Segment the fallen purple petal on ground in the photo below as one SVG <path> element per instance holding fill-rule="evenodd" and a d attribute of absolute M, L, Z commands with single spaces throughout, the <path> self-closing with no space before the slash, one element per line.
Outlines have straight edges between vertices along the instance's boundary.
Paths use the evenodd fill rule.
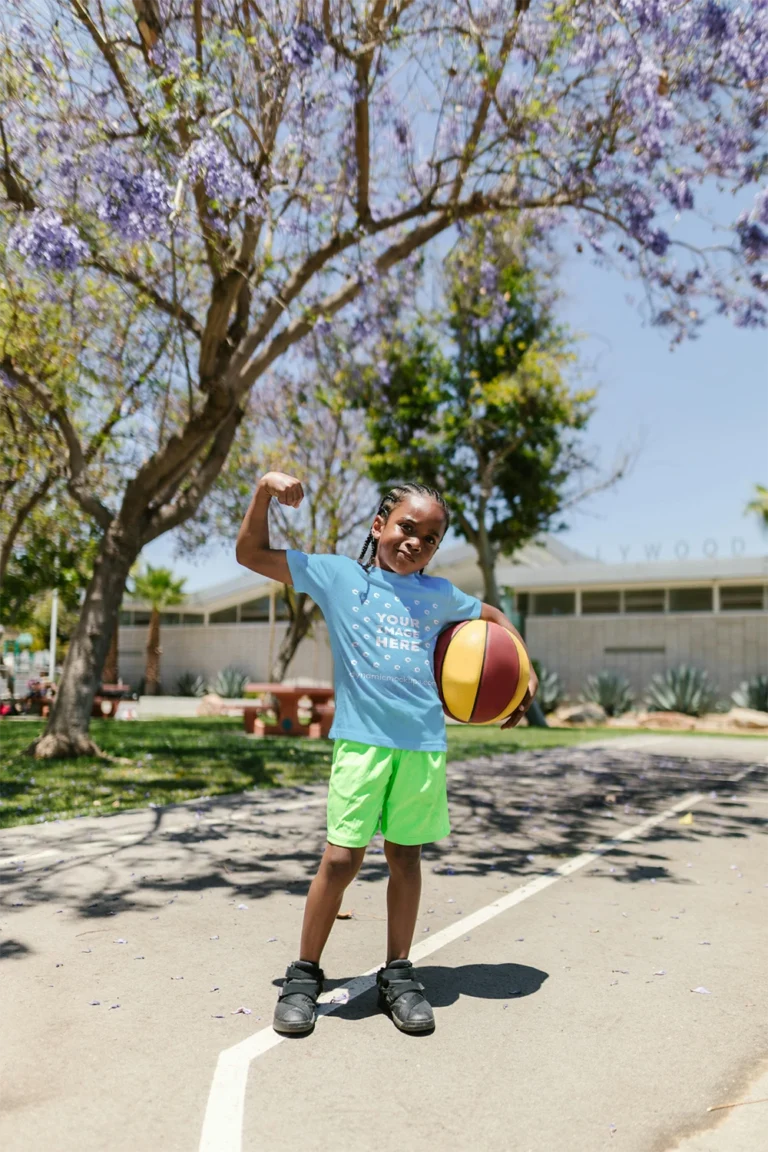
<path fill-rule="evenodd" d="M 252 1011 L 250 1008 L 241 1006 L 230 1014 L 243 1014 L 248 1015 L 252 1013 Z"/>
<path fill-rule="evenodd" d="M 666 970 L 658 970 L 654 972 L 655 977 L 656 976 L 661 976 L 666 975 Z"/>
<path fill-rule="evenodd" d="M 272 937 L 267 939 L 267 942 L 276 942 L 278 938 L 276 937 Z"/>
<path fill-rule="evenodd" d="M 128 941 L 122 938 L 119 938 L 114 941 L 114 943 L 119 944 L 126 944 L 127 942 Z"/>
<path fill-rule="evenodd" d="M 93 1001 L 88 1003 L 90 1003 L 90 1006 L 99 1006 L 101 1002 L 99 1001 Z"/>
<path fill-rule="evenodd" d="M 703 986 L 699 986 L 690 990 L 693 992 L 708 995 L 712 993 Z"/>
<path fill-rule="evenodd" d="M 237 905 L 237 909 L 240 910 L 247 910 L 247 905 L 241 903 Z"/>
<path fill-rule="evenodd" d="M 210 940 L 218 940 L 219 938 L 219 936 L 218 935 L 214 935 L 210 937 Z"/>

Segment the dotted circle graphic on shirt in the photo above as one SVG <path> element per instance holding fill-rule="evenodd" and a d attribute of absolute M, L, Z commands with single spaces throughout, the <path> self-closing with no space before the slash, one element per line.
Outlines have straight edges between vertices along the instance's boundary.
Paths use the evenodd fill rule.
<path fill-rule="evenodd" d="M 359 630 L 359 625 L 356 624 L 352 626 L 354 630 Z"/>
<path fill-rule="evenodd" d="M 380 666 L 379 662 L 374 662 L 374 666 L 375 668 L 379 668 Z"/>
<path fill-rule="evenodd" d="M 353 588 L 352 590 L 353 594 L 358 594 L 359 590 L 357 588 Z"/>
<path fill-rule="evenodd" d="M 358 606 L 354 606 L 353 609 L 354 612 L 358 612 L 359 611 L 359 607 Z"/>
<path fill-rule="evenodd" d="M 390 660 L 390 656 L 388 655 L 386 655 L 385 658 L 386 661 Z"/>
<path fill-rule="evenodd" d="M 414 670 L 415 672 L 420 673 L 421 669 L 420 667 L 416 667 Z"/>
<path fill-rule="evenodd" d="M 432 606 L 435 609 L 439 608 L 437 603 L 433 603 Z"/>
<path fill-rule="evenodd" d="M 388 602 L 385 602 L 385 607 L 390 608 L 391 606 L 392 605 Z"/>
<path fill-rule="evenodd" d="M 352 660 L 351 663 L 354 666 L 358 665 L 356 660 Z"/>
<path fill-rule="evenodd" d="M 395 665 L 395 670 L 400 670 L 400 665 Z"/>
<path fill-rule="evenodd" d="M 408 663 L 412 662 L 411 661 L 411 658 L 406 658 L 405 662 Z"/>
<path fill-rule="evenodd" d="M 363 654 L 364 658 L 368 658 L 369 654 L 368 652 L 364 652 Z"/>
<path fill-rule="evenodd" d="M 420 603 L 420 601 L 418 599 L 413 602 L 417 605 L 421 604 Z"/>
<path fill-rule="evenodd" d="M 369 617 L 365 616 L 364 621 L 365 623 L 369 623 L 371 622 Z"/>
<path fill-rule="evenodd" d="M 378 593 L 374 593 L 374 598 L 380 598 L 380 594 Z"/>

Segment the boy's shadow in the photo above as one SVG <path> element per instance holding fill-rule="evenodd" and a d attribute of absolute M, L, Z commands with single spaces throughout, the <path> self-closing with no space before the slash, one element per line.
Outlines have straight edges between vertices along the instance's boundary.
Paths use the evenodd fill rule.
<path fill-rule="evenodd" d="M 427 997 L 434 1008 L 441 1008 L 456 1003 L 461 995 L 504 1001 L 521 998 L 537 992 L 548 977 L 548 973 L 533 967 L 510 962 L 498 964 L 469 964 L 457 967 L 416 965 L 416 978 L 424 984 Z M 348 1003 L 338 1005 L 333 1014 L 338 1018 L 349 1020 L 360 1020 L 378 1013 L 377 991 L 375 986 Z M 337 985 L 337 981 L 327 981 L 326 987 Z"/>

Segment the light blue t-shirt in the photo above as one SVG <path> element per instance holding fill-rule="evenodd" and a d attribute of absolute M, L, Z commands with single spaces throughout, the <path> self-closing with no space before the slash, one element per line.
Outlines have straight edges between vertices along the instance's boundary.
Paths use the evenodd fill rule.
<path fill-rule="evenodd" d="M 433 656 L 436 638 L 449 623 L 480 617 L 482 601 L 463 592 L 446 579 L 416 574 L 403 576 L 373 566 L 367 573 L 357 561 L 340 555 L 311 555 L 288 549 L 287 558 L 295 590 L 309 594 L 321 609 L 327 623 L 334 660 L 335 717 L 330 736 L 373 745 L 419 751 L 446 751 L 445 721 L 433 672 Z"/>

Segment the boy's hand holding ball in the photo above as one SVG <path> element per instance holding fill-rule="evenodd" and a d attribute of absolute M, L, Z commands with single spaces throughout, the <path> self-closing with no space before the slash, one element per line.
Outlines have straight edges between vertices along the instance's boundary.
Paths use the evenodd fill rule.
<path fill-rule="evenodd" d="M 304 498 L 303 487 L 298 479 L 282 472 L 273 471 L 264 475 L 259 482 L 259 488 L 268 495 L 277 499 L 279 503 L 293 507 L 298 507 Z"/>

